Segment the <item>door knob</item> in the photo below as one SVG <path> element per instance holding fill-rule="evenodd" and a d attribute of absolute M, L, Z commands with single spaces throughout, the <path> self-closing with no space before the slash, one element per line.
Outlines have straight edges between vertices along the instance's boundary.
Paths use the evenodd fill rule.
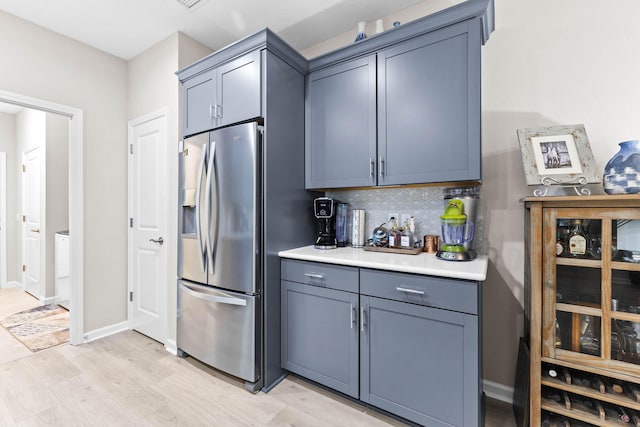
<path fill-rule="evenodd" d="M 149 239 L 150 242 L 156 243 L 162 245 L 164 241 L 162 236 L 157 239 Z"/>

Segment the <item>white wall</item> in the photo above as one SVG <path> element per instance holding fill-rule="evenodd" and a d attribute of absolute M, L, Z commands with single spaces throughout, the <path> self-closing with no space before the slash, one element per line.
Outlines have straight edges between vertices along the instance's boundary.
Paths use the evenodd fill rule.
<path fill-rule="evenodd" d="M 523 205 L 518 199 L 532 194 L 532 189 L 526 186 L 516 132 L 518 128 L 581 123 L 585 125 L 597 166 L 601 173 L 608 159 L 618 150 L 617 142 L 640 138 L 640 75 L 637 70 L 640 65 L 640 31 L 635 20 L 640 14 L 640 3 L 632 0 L 620 0 L 614 5 L 595 0 L 568 0 L 560 2 L 549 0 L 496 0 L 496 30 L 483 50 L 483 146 L 485 234 L 491 262 L 485 293 L 484 344 L 485 375 L 496 382 L 513 385 L 518 337 L 522 334 L 524 279 Z"/>
<path fill-rule="evenodd" d="M 518 128 L 581 123 L 585 125 L 597 166 L 601 172 L 607 161 L 618 149 L 617 142 L 640 138 L 640 54 L 640 28 L 635 21 L 640 14 L 640 3 L 633 0 L 620 0 L 615 6 L 596 0 L 495 0 L 496 28 L 489 41 L 482 49 L 483 145 L 483 172 L 482 205 L 484 249 L 491 259 L 484 291 L 483 363 L 485 379 L 509 387 L 514 384 L 518 339 L 523 333 L 524 275 L 524 208 L 518 199 L 532 194 L 532 189 L 526 186 L 516 132 Z M 302 51 L 308 58 L 350 44 L 355 35 L 355 25 L 353 31 Z M 406 22 L 433 12 L 431 1 L 424 1 L 414 7 L 385 18 L 385 24 L 396 19 Z"/>
<path fill-rule="evenodd" d="M 127 204 L 126 187 L 127 175 L 127 65 L 125 61 L 0 11 L 0 50 L 2 57 L 0 64 L 0 89 L 81 109 L 84 111 L 84 290 L 84 330 L 87 332 L 124 321 L 127 314 L 126 296 L 127 232 L 126 226 Z"/>
<path fill-rule="evenodd" d="M 16 241 L 17 237 L 17 231 L 19 223 L 16 220 L 16 213 L 18 212 L 17 197 L 18 181 L 17 176 L 18 161 L 16 155 L 16 125 L 15 115 L 12 114 L 0 113 L 0 152 L 6 152 L 6 159 L 7 213 L 6 224 L 7 254 L 7 282 L 17 281 L 21 281 L 21 271 L 17 268 L 21 258 L 21 254 L 10 246 L 10 242 Z"/>

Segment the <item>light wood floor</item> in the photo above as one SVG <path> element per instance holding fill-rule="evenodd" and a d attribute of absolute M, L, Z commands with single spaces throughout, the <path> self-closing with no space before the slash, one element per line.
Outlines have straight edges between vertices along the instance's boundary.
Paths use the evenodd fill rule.
<path fill-rule="evenodd" d="M 8 316 L 17 312 L 41 305 L 37 299 L 27 293 L 16 288 L 4 288 L 0 290 L 0 320 Z M 19 359 L 33 354 L 29 349 L 16 339 L 6 330 L 0 326 L 0 364 Z"/>
<path fill-rule="evenodd" d="M 288 377 L 268 393 L 251 394 L 244 389 L 241 383 L 190 358 L 182 359 L 168 353 L 161 344 L 133 331 L 127 331 L 87 344 L 77 346 L 63 345 L 0 364 L 0 426 L 65 426 L 107 425 L 114 426 L 368 426 L 402 426 L 407 425 L 294 376 Z M 515 427 L 510 406 L 500 402 L 488 400 L 486 427 Z M 0 307 L 5 308 L 0 297 Z"/>

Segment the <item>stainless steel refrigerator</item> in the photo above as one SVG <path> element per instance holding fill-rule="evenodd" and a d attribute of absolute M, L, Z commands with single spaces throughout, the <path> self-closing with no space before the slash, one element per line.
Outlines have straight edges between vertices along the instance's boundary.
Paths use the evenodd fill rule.
<path fill-rule="evenodd" d="M 180 224 L 177 338 L 178 352 L 185 353 L 214 367 L 245 380 L 248 389 L 257 390 L 262 386 L 262 359 L 263 353 L 262 314 L 264 245 L 262 228 L 263 218 L 262 129 L 255 121 L 213 131 L 187 138 L 182 143 L 180 161 Z"/>

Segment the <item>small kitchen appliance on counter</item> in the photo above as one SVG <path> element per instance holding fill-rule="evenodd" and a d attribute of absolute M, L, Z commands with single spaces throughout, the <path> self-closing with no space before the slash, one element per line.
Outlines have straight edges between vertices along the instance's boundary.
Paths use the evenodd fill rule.
<path fill-rule="evenodd" d="M 347 221 L 348 217 L 349 205 L 348 203 L 334 201 L 336 205 L 336 238 L 338 247 L 346 247 L 348 240 L 348 226 Z"/>
<path fill-rule="evenodd" d="M 468 220 L 464 210 L 464 204 L 462 200 L 458 199 L 452 199 L 447 204 L 444 214 L 440 216 L 441 220 L 442 244 L 440 249 L 436 253 L 436 257 L 444 260 L 455 261 L 466 261 L 474 259 L 477 256 L 474 250 L 465 248 L 464 243 L 472 241 L 474 233 L 474 223 Z"/>
<path fill-rule="evenodd" d="M 314 200 L 314 214 L 318 221 L 318 234 L 314 246 L 318 249 L 333 249 L 337 248 L 336 227 L 336 220 L 337 202 L 333 199 L 325 197 L 319 197 Z"/>

